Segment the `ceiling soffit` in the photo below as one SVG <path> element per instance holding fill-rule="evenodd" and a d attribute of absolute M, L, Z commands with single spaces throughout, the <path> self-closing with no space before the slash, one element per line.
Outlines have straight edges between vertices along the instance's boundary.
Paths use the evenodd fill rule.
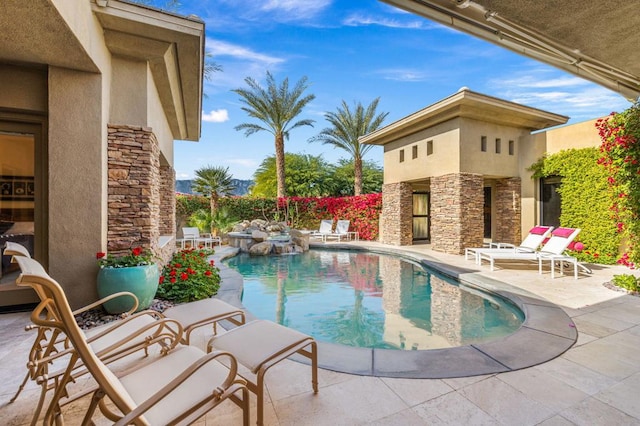
<path fill-rule="evenodd" d="M 640 95 L 640 54 L 638 33 L 628 29 L 639 27 L 640 17 L 635 2 L 616 0 L 605 2 L 598 0 L 544 2 L 524 0 L 381 0 L 387 3 L 489 41 L 513 51 L 549 64 L 618 92 L 631 101 L 636 100 Z"/>

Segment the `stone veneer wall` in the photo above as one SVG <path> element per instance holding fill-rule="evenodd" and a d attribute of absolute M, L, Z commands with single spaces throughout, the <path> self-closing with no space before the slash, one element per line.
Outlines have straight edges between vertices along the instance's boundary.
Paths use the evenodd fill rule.
<path fill-rule="evenodd" d="M 413 236 L 412 232 L 413 220 L 413 196 L 411 184 L 404 182 L 399 183 L 385 184 L 382 189 L 383 194 L 382 209 L 379 226 L 380 230 L 380 242 L 392 245 L 411 245 Z"/>
<path fill-rule="evenodd" d="M 482 175 L 476 174 L 449 174 L 431 178 L 431 242 L 433 250 L 454 254 L 462 254 L 465 247 L 483 247 L 483 206 L 484 202 L 483 181 Z"/>
<path fill-rule="evenodd" d="M 517 244 L 521 242 L 521 178 L 496 179 L 495 186 L 495 201 L 494 208 L 496 220 L 494 221 L 496 228 L 494 234 L 495 241 Z"/>
<path fill-rule="evenodd" d="M 131 247 L 140 246 L 151 250 L 158 256 L 158 241 L 160 234 L 160 149 L 155 136 L 150 128 L 137 126 L 117 125 L 109 124 L 108 129 L 108 218 L 107 245 L 109 253 L 116 255 L 129 252 Z"/>
<path fill-rule="evenodd" d="M 176 213 L 175 180 L 175 171 L 171 166 L 165 165 L 160 167 L 160 222 L 159 229 L 160 235 L 175 235 L 176 231 Z"/>

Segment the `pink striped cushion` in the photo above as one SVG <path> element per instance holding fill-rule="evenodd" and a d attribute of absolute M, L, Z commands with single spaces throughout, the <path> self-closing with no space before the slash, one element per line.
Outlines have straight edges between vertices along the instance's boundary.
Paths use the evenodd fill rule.
<path fill-rule="evenodd" d="M 545 234 L 548 231 L 549 227 L 540 226 L 536 226 L 529 231 L 530 234 L 541 235 Z"/>
<path fill-rule="evenodd" d="M 564 228 L 560 227 L 552 231 L 552 235 L 567 238 L 576 230 L 572 228 Z"/>

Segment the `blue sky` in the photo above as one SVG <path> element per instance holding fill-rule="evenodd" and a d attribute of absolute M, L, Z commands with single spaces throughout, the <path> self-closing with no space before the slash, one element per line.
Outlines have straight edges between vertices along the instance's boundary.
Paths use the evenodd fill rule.
<path fill-rule="evenodd" d="M 177 179 L 191 179 L 196 169 L 209 165 L 227 166 L 235 179 L 250 179 L 263 158 L 274 153 L 273 135 L 264 131 L 248 137 L 233 128 L 239 124 L 252 121 L 241 109 L 240 97 L 231 90 L 246 86 L 244 79 L 249 76 L 262 83 L 268 69 L 279 82 L 288 77 L 291 85 L 307 75 L 310 85 L 308 92 L 317 96 L 300 117 L 316 120 L 315 126 L 294 129 L 284 146 L 287 152 L 321 155 L 331 164 L 346 156 L 345 152 L 308 140 L 328 125 L 324 118 L 324 112 L 335 111 L 343 99 L 352 106 L 357 101 L 366 105 L 379 96 L 378 112 L 389 112 L 386 125 L 454 93 L 464 86 L 472 90 L 571 117 L 570 122 L 578 122 L 626 109 L 630 104 L 622 96 L 580 78 L 375 0 L 183 0 L 178 12 L 185 15 L 195 14 L 206 22 L 206 48 L 223 69 L 205 83 L 201 142 L 176 141 L 175 146 L 175 166 Z M 374 147 L 365 158 L 382 164 L 382 147 Z"/>

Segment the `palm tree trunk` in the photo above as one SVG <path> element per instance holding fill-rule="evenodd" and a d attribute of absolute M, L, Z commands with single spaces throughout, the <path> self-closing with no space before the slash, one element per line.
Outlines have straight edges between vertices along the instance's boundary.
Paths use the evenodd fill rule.
<path fill-rule="evenodd" d="M 354 195 L 361 195 L 363 183 L 362 182 L 362 158 L 356 156 L 354 159 Z"/>
<path fill-rule="evenodd" d="M 210 206 L 211 216 L 213 217 L 217 208 L 218 196 L 218 194 L 214 192 L 213 191 L 210 195 Z M 210 225 L 210 233 L 214 234 L 214 225 L 212 222 Z"/>
<path fill-rule="evenodd" d="M 284 141 L 284 137 L 281 133 L 277 133 L 275 137 L 275 155 L 276 165 L 277 187 L 277 198 L 286 197 L 285 180 L 285 162 Z"/>

